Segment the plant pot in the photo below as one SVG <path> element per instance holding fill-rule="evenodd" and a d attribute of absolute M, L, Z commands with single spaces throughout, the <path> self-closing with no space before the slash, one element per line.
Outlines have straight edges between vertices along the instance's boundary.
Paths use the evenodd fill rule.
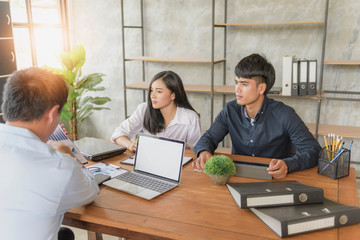
<path fill-rule="evenodd" d="M 209 175 L 210 178 L 213 183 L 219 185 L 223 185 L 227 183 L 228 183 L 230 176 L 231 175 Z"/>

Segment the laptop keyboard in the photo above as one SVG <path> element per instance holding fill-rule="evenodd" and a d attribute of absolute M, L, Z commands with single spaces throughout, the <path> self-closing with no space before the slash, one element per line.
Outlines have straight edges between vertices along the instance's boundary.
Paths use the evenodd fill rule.
<path fill-rule="evenodd" d="M 131 172 L 127 172 L 125 173 L 120 175 L 116 177 L 117 179 L 130 183 L 149 189 L 155 191 L 162 193 L 174 187 L 174 184 L 167 183 L 163 181 L 153 178 L 138 174 Z"/>

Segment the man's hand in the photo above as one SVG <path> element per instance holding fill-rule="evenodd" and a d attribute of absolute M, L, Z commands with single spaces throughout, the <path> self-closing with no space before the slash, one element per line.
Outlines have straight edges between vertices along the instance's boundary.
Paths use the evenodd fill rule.
<path fill-rule="evenodd" d="M 82 168 L 86 168 L 85 167 L 82 162 L 78 159 L 76 157 L 68 146 L 58 141 L 57 141 L 50 140 L 46 143 L 52 146 L 53 148 L 62 153 L 67 154 L 68 154 L 74 158 L 81 164 Z"/>
<path fill-rule="evenodd" d="M 64 144 L 58 141 L 49 140 L 47 143 L 53 147 L 53 148 L 62 153 L 69 154 L 73 157 L 75 158 L 75 156 L 72 152 L 70 148 Z"/>
<path fill-rule="evenodd" d="M 269 168 L 267 168 L 268 174 L 272 175 L 273 177 L 278 179 L 286 177 L 288 172 L 288 167 L 286 163 L 282 160 L 278 159 L 272 159 L 269 165 Z"/>
<path fill-rule="evenodd" d="M 212 157 L 212 154 L 210 152 L 206 151 L 202 151 L 201 153 L 200 151 L 199 157 L 194 161 L 192 163 L 193 168 L 202 172 L 203 172 L 205 163 L 208 159 Z"/>
<path fill-rule="evenodd" d="M 66 129 L 64 124 L 62 124 L 60 125 L 63 131 L 67 137 L 71 140 L 72 140 L 72 139 L 67 130 L 68 129 Z"/>

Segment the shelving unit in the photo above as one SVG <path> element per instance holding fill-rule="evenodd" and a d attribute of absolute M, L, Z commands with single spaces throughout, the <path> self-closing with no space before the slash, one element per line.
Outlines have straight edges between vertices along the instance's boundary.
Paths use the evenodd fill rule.
<path fill-rule="evenodd" d="M 11 73 L 17 69 L 16 64 L 14 45 L 11 16 L 10 14 L 9 1 L 7 0 L 0 0 L 0 107 L 2 103 L 2 95 L 3 87 L 5 83 L 7 78 L 9 77 Z M 0 112 L 0 122 L 4 122 L 2 117 L 3 113 Z"/>
<path fill-rule="evenodd" d="M 320 126 L 323 130 L 321 135 L 327 135 L 327 133 L 332 132 L 338 135 L 349 138 L 360 138 L 360 127 L 354 126 L 327 125 L 321 125 Z M 360 92 L 350 91 L 328 90 L 324 90 L 324 94 L 323 99 L 328 100 L 332 100 L 352 102 L 360 102 Z M 326 65 L 333 65 L 334 67 L 349 66 L 360 66 L 360 60 L 325 60 L 324 63 Z M 347 97 L 331 96 L 333 97 L 326 96 L 327 94 L 340 95 L 351 95 L 356 97 Z"/>
<path fill-rule="evenodd" d="M 211 97 L 211 122 L 213 121 L 214 95 L 223 95 L 223 102 L 225 105 L 225 96 L 234 94 L 234 85 L 226 85 L 226 70 L 227 28 L 232 27 L 238 28 L 252 26 L 261 26 L 265 27 L 280 26 L 293 26 L 302 25 L 307 26 L 322 25 L 323 32 L 321 56 L 318 68 L 319 73 L 318 86 L 318 90 L 316 95 L 297 96 L 284 96 L 277 94 L 268 94 L 269 97 L 284 99 L 299 99 L 315 101 L 316 105 L 315 123 L 308 123 L 306 124 L 315 136 L 322 135 L 326 135 L 330 132 L 346 137 L 356 138 L 360 138 L 360 127 L 352 127 L 322 124 L 319 124 L 320 120 L 320 113 L 321 105 L 324 100 L 360 101 L 360 98 L 354 97 L 353 98 L 337 96 L 329 96 L 329 94 L 335 95 L 342 94 L 350 94 L 360 96 L 360 92 L 324 90 L 322 87 L 323 83 L 323 79 L 324 65 L 339 65 L 360 66 L 360 60 L 324 60 L 326 40 L 329 0 L 325 0 L 324 13 L 324 19 L 317 21 L 277 22 L 247 23 L 231 23 L 227 22 L 227 0 L 224 0 L 224 19 L 222 23 L 215 23 L 215 0 L 212 0 L 212 7 L 211 58 L 169 58 L 145 56 L 144 51 L 144 39 L 142 38 L 142 48 L 143 56 L 133 57 L 125 57 L 125 44 L 123 44 L 123 60 L 125 70 L 125 63 L 131 61 L 141 61 L 143 64 L 143 77 L 145 71 L 144 62 L 190 63 L 205 64 L 210 64 L 211 74 L 211 79 L 207 82 L 204 81 L 204 85 L 184 84 L 185 90 L 192 93 L 209 94 Z M 223 36 L 224 42 L 224 52 L 222 58 L 215 58 L 215 28 L 223 28 L 224 32 Z M 126 74 L 124 69 L 124 81 L 125 111 L 127 117 L 127 112 L 126 89 L 144 90 L 144 92 L 149 88 L 149 83 L 144 80 L 131 84 L 126 84 Z M 223 74 L 223 81 L 222 85 L 214 85 L 214 65 L 222 62 L 224 71 Z M 139 26 L 123 26 L 123 28 L 138 28 L 142 30 L 142 36 L 143 38 L 143 25 Z M 141 21 L 143 21 L 143 0 L 141 0 Z"/>
<path fill-rule="evenodd" d="M 124 106 L 125 116 L 128 117 L 127 108 L 127 90 L 130 89 L 143 90 L 143 101 L 145 101 L 145 90 L 147 90 L 149 86 L 149 82 L 146 82 L 144 78 L 145 76 L 145 67 L 144 62 L 156 62 L 179 63 L 184 63 L 207 64 L 211 64 L 211 80 L 209 85 L 193 85 L 185 84 L 184 87 L 187 93 L 188 92 L 207 94 L 211 95 L 211 123 L 213 120 L 213 116 L 214 112 L 213 108 L 214 102 L 214 64 L 223 63 L 224 65 L 224 77 L 225 75 L 225 58 L 219 58 L 215 59 L 213 54 L 211 58 L 171 58 L 159 57 L 145 56 L 144 41 L 143 15 L 144 7 L 144 0 L 140 0 L 141 10 L 141 26 L 124 26 L 124 10 L 123 0 L 121 0 L 122 16 L 122 31 L 123 53 L 123 75 L 124 83 L 123 87 L 124 91 Z M 132 57 L 126 57 L 125 50 L 125 46 L 124 29 L 128 28 L 141 29 L 142 33 L 142 56 Z M 143 69 L 143 77 L 142 81 L 131 84 L 127 84 L 126 77 L 126 65 L 125 63 L 130 61 L 141 61 Z"/>
<path fill-rule="evenodd" d="M 327 24 L 328 12 L 329 1 L 327 0 L 325 1 L 324 12 L 324 20 L 318 21 L 311 21 L 289 22 L 269 22 L 253 23 L 249 22 L 245 23 L 227 23 L 227 0 L 224 0 L 225 8 L 224 19 L 223 23 L 213 23 L 213 33 L 214 29 L 219 27 L 224 28 L 225 38 L 224 36 L 225 41 L 224 52 L 226 52 L 226 33 L 228 27 L 238 27 L 261 26 L 267 27 L 270 26 L 280 26 L 303 25 L 308 25 L 310 26 L 318 24 L 323 24 L 323 31 L 322 48 L 320 66 L 319 89 L 318 87 L 317 95 L 309 96 L 310 95 L 302 96 L 286 96 L 271 94 L 267 95 L 270 97 L 281 98 L 289 98 L 304 99 L 315 100 L 317 103 L 317 112 L 315 122 L 315 124 L 309 124 L 311 127 L 310 131 L 317 137 L 323 131 L 319 131 L 319 124 L 320 114 L 321 102 L 324 97 L 322 89 L 323 74 L 324 64 L 325 48 L 326 40 Z M 215 93 L 224 94 L 234 94 L 234 86 L 225 86 L 225 81 L 223 86 L 216 86 L 214 89 Z M 214 19 L 215 7 L 215 0 L 212 1 L 213 13 L 213 17 Z M 214 43 L 212 43 L 212 51 L 214 54 Z M 214 41 L 214 39 L 211 40 Z"/>

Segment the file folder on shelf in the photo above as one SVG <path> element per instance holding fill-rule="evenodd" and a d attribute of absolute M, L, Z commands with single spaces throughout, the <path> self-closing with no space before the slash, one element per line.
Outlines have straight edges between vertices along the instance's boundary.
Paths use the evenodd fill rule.
<path fill-rule="evenodd" d="M 299 95 L 307 95 L 308 83 L 308 62 L 306 59 L 302 59 L 301 61 L 300 59 L 300 70 L 299 87 Z"/>
<path fill-rule="evenodd" d="M 308 61 L 308 95 L 316 95 L 317 76 L 317 60 L 315 59 L 311 59 L 309 60 Z"/>
<path fill-rule="evenodd" d="M 284 56 L 283 59 L 283 65 L 282 84 L 282 95 L 286 96 L 290 96 L 291 95 L 292 81 L 291 83 L 292 77 L 292 68 L 293 56 Z"/>
<path fill-rule="evenodd" d="M 299 95 L 299 61 L 298 59 L 294 59 L 292 63 L 292 82 L 291 95 Z"/>

